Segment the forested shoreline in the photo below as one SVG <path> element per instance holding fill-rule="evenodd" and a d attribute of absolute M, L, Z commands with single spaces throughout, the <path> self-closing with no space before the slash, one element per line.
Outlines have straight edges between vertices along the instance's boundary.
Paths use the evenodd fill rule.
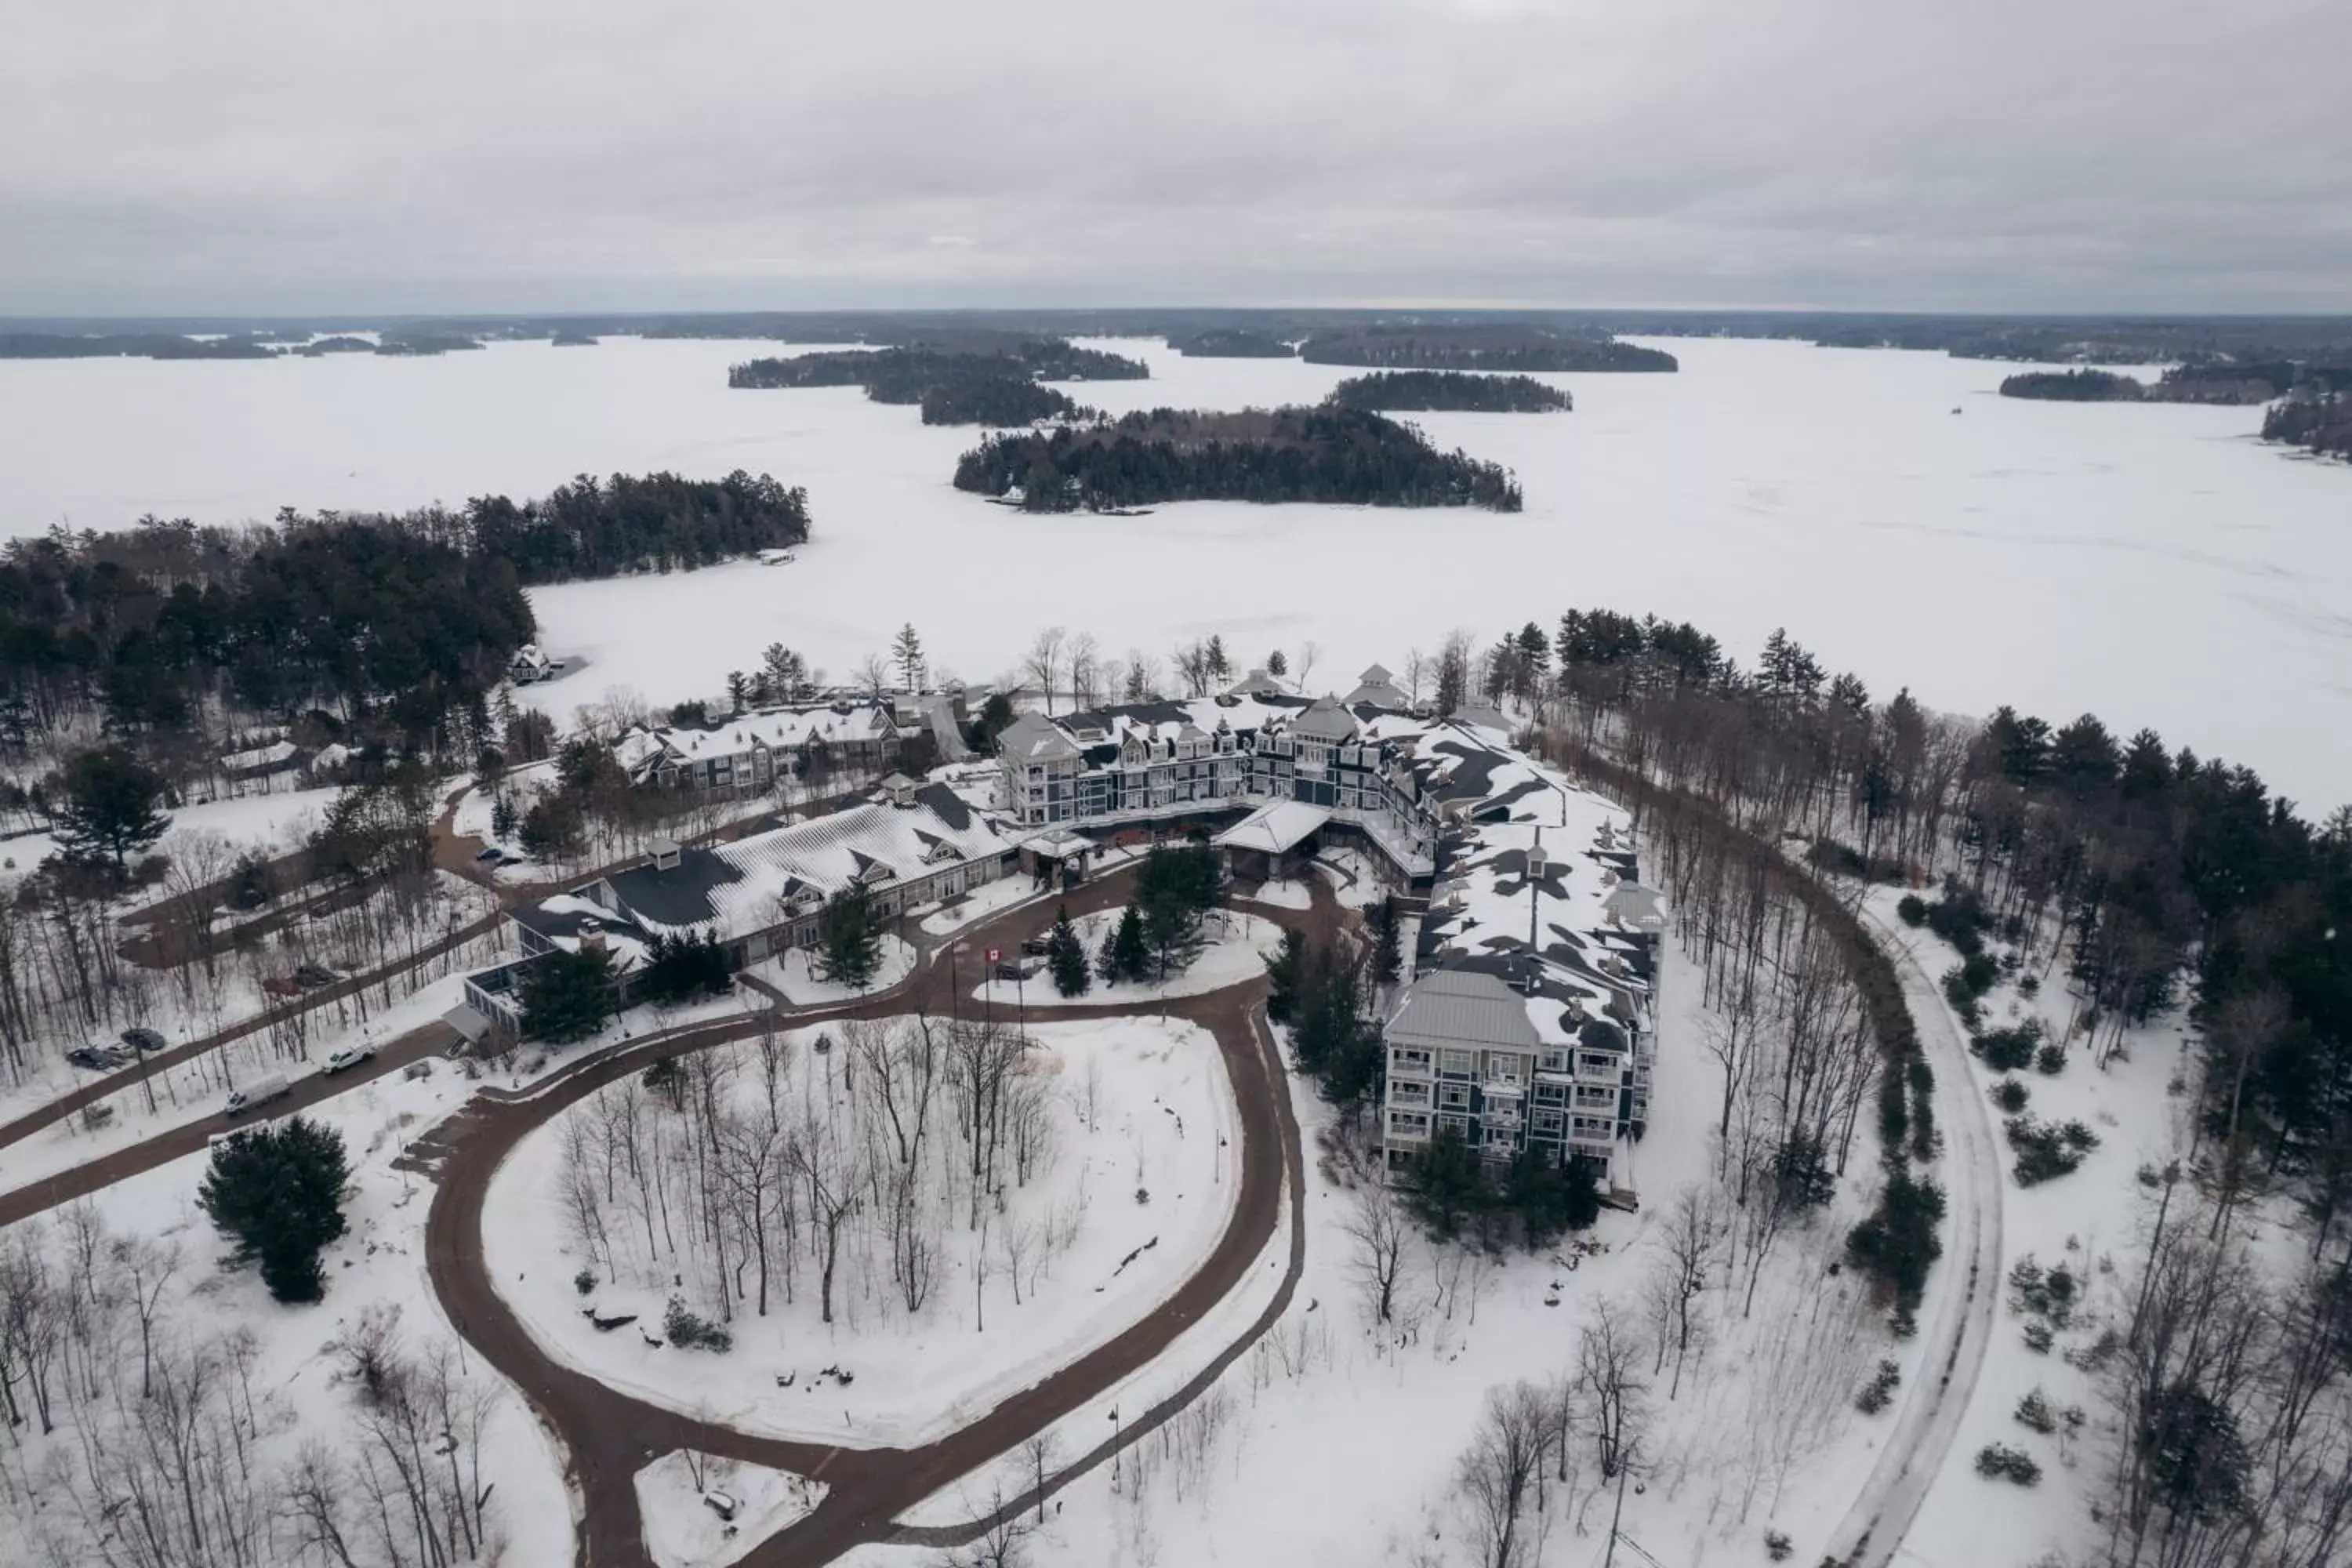
<path fill-rule="evenodd" d="M 1680 367 L 1673 355 L 1605 336 L 1572 336 L 1529 326 L 1480 325 L 1473 326 L 1381 326 L 1310 336 L 1299 356 L 1309 363 L 1405 370 L 1550 372 L 1672 373 Z"/>
<path fill-rule="evenodd" d="M 991 437 L 960 458 L 953 481 L 958 489 L 1003 499 L 1017 490 L 1024 509 L 1041 511 L 1113 510 L 1186 500 L 1229 500 L 1265 503 L 1304 501 L 1385 506 L 1475 506 L 1501 511 L 1517 511 L 1522 499 L 1515 479 L 1500 466 L 1439 450 L 1416 430 L 1368 412 L 1339 408 L 1285 407 L 1228 414 L 1160 408 L 1092 426 Z"/>
<path fill-rule="evenodd" d="M 235 529 L 148 519 L 122 532 L 54 532 L 12 542 L 0 555 L 0 744 L 20 753 L 49 735 L 102 733 L 136 748 L 167 769 L 192 766 L 252 728 L 308 718 L 327 738 L 427 751 L 467 763 L 490 693 L 535 630 L 525 586 L 640 570 L 689 569 L 809 537 L 805 492 L 740 471 L 720 481 L 690 481 L 671 474 L 578 479 L 535 501 L 482 497 L 457 510 L 430 508 L 396 515 L 282 513 L 270 524 Z"/>
<path fill-rule="evenodd" d="M 1056 339 L 993 339 L 977 334 L 968 341 L 941 346 L 920 344 L 869 350 L 823 351 L 797 356 L 757 359 L 730 366 L 728 385 L 739 389 L 793 389 L 856 385 L 877 403 L 921 405 L 925 424 L 1025 424 L 1040 418 L 1085 416 L 1089 411 L 1037 383 L 1149 379 L 1149 368 L 1140 362 Z"/>
<path fill-rule="evenodd" d="M 1341 381 L 1326 400 L 1335 406 L 1378 412 L 1540 412 L 1570 410 L 1573 402 L 1569 392 L 1542 384 L 1527 375 L 1427 371 L 1380 372 Z"/>

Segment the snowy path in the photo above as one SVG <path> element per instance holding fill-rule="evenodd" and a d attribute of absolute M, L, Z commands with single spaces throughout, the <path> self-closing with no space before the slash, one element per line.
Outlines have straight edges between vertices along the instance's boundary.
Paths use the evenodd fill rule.
<path fill-rule="evenodd" d="M 1937 1071 L 1936 1112 L 1951 1160 L 1946 1185 L 1950 1226 L 1933 1284 L 1932 1320 L 1922 1324 L 1928 1350 L 1895 1431 L 1851 1510 L 1832 1534 L 1827 1561 L 1847 1568 L 1887 1568 L 1948 1458 L 1985 1361 L 2000 1285 L 2001 1163 L 1984 1106 L 1976 1093 L 1966 1045 L 1937 989 L 1904 942 L 1874 912 L 1858 910 L 1898 967 L 1911 1014 Z"/>

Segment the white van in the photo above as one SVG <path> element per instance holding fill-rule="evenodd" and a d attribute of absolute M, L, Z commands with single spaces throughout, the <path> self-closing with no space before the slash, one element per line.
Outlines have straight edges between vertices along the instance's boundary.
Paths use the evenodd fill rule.
<path fill-rule="evenodd" d="M 285 1096 L 289 1090 L 290 1085 L 283 1074 L 268 1074 L 253 1081 L 242 1089 L 233 1089 L 226 1100 L 224 1115 L 234 1118 L 252 1109 Z"/>

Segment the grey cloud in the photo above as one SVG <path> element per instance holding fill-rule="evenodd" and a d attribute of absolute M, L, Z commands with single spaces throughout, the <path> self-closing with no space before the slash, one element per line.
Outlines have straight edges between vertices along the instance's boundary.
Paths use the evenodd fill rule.
<path fill-rule="evenodd" d="M 261 0 L 199 10 L 158 0 L 0 1 L 0 310 L 644 308 L 1144 300 L 1791 304 L 1936 308 L 2343 308 L 2352 268 L 2352 177 L 2332 74 L 2352 39 L 2352 9 L 2323 0 L 1986 0 L 1941 8 L 1846 1 L 1300 0 L 980 5 L 921 0 L 832 6 L 590 1 L 491 15 L 457 0 L 359 8 Z"/>

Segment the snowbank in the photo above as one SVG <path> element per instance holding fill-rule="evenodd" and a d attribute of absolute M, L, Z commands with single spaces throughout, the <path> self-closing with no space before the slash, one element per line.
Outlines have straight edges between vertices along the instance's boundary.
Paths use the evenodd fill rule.
<path fill-rule="evenodd" d="M 721 1457 L 695 1455 L 677 1449 L 646 1466 L 635 1477 L 646 1550 L 658 1568 L 724 1568 L 782 1529 L 809 1514 L 831 1489 L 801 1476 Z M 714 1501 L 726 1508 L 730 1517 L 723 1517 Z M 695 1479 L 698 1464 L 702 1481 Z"/>
<path fill-rule="evenodd" d="M 1264 976 L 1263 957 L 1279 950 L 1283 930 L 1269 920 L 1244 913 L 1212 914 L 1204 928 L 1211 939 L 1192 965 L 1163 982 L 1107 984 L 1097 978 L 1085 994 L 1065 998 L 1055 991 L 1049 972 L 1043 970 L 1023 984 L 993 979 L 970 992 L 971 998 L 995 1006 L 1033 1008 L 1156 1001 L 1201 994 Z M 1121 914 L 1108 910 L 1073 920 L 1091 963 Z"/>

